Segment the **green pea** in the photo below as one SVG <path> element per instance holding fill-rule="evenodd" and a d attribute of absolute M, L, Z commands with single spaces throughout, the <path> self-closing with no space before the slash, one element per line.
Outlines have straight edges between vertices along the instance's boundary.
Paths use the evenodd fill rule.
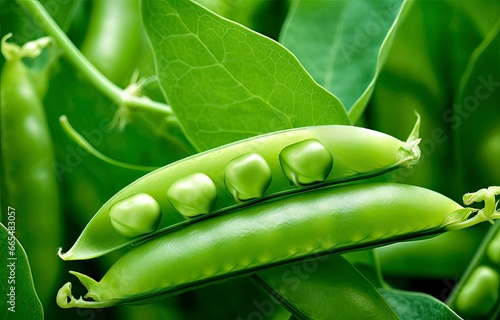
<path fill-rule="evenodd" d="M 157 201 L 152 197 L 144 193 L 140 193 L 120 201 L 115 204 L 110 208 L 109 215 L 112 225 L 117 232 L 122 235 L 130 238 L 140 236 L 155 231 L 161 219 L 161 208 Z"/>
<path fill-rule="evenodd" d="M 296 143 L 287 147 L 281 151 L 279 158 L 283 172 L 289 180 L 297 186 L 306 185 L 325 181 L 333 166 L 333 158 L 329 151 L 317 140 L 311 139 Z"/>
<path fill-rule="evenodd" d="M 186 217 L 192 217 L 203 214 L 209 213 L 212 209 L 217 199 L 217 189 L 213 181 L 206 175 L 202 173 L 196 173 L 194 174 L 183 178 L 173 183 L 167 191 L 167 197 L 170 202 L 180 213 Z"/>
<path fill-rule="evenodd" d="M 490 259 L 499 266 L 500 266 L 500 232 L 498 232 L 494 237 L 489 244 L 487 248 L 487 254 Z"/>
<path fill-rule="evenodd" d="M 225 180 L 225 184 L 228 190 L 234 197 L 237 202 L 248 200 L 261 197 L 270 185 L 272 177 L 271 169 L 263 157 L 256 153 L 248 153 L 231 160 L 226 166 L 224 170 Z"/>
<path fill-rule="evenodd" d="M 132 195 L 139 193 L 147 193 L 158 201 L 161 207 L 162 217 L 156 233 L 160 233 L 169 228 L 176 228 L 183 224 L 194 223 L 184 218 L 210 212 L 218 214 L 274 198 L 287 196 L 310 189 L 346 182 L 385 173 L 403 166 L 409 166 L 415 163 L 419 157 L 417 131 L 419 124 L 418 120 L 408 141 L 404 142 L 385 134 L 367 129 L 353 126 L 331 125 L 308 127 L 286 130 L 253 137 L 197 154 L 168 165 L 152 172 L 138 179 L 117 193 L 99 209 L 70 250 L 64 253 L 60 252 L 60 257 L 65 260 L 77 260 L 93 258 L 153 236 L 153 233 L 142 237 L 126 239 L 115 232 L 109 222 L 108 213 L 112 205 Z M 259 154 L 270 168 L 271 182 L 266 189 L 265 184 L 267 174 L 262 161 L 238 161 L 252 167 L 260 167 L 262 180 L 255 175 L 251 183 L 244 184 L 242 179 L 228 178 L 225 171 L 236 165 L 235 158 L 248 154 Z M 208 187 L 200 187 L 198 182 L 184 184 L 184 192 L 178 182 L 198 173 L 210 177 L 211 181 L 201 178 Z M 295 176 L 297 185 L 304 185 L 316 181 L 324 182 L 297 189 L 283 173 L 282 160 L 286 165 L 285 173 Z M 299 159 L 292 161 L 288 153 L 295 154 L 302 145 L 304 152 Z M 167 190 L 176 196 L 165 197 Z M 254 169 L 249 168 L 240 172 L 250 172 Z M 206 196 L 201 192 L 204 188 L 208 191 Z M 227 187 L 230 192 L 220 192 Z M 266 196 L 258 197 L 263 191 Z"/>
<path fill-rule="evenodd" d="M 459 312 L 469 316 L 482 316 L 488 314 L 499 301 L 500 279 L 498 272 L 487 266 L 479 266 L 470 276 L 457 296 L 456 307 Z"/>
<path fill-rule="evenodd" d="M 250 206 L 222 215 L 218 215 L 163 234 L 147 241 L 128 252 L 113 265 L 99 282 L 79 273 L 73 272 L 88 289 L 87 297 L 96 301 L 75 300 L 66 286 L 61 289 L 57 303 L 62 307 L 105 307 L 128 301 L 137 302 L 144 298 L 166 293 L 175 293 L 229 277 L 251 272 L 267 266 L 280 264 L 312 255 L 342 252 L 391 243 L 398 240 L 436 235 L 454 226 L 481 222 L 487 219 L 500 218 L 498 212 L 486 217 L 478 215 L 468 219 L 475 209 L 463 208 L 451 199 L 430 190 L 414 186 L 386 183 L 376 183 L 317 189 L 288 197 L 282 201 L 269 201 Z"/>

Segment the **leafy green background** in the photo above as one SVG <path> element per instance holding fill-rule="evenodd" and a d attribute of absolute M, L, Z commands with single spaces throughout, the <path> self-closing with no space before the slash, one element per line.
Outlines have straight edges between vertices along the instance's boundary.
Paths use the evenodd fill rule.
<path fill-rule="evenodd" d="M 385 180 L 418 185 L 438 191 L 460 202 L 462 193 L 495 184 L 499 182 L 500 128 L 498 118 L 499 89 L 494 84 L 487 99 L 477 99 L 476 89 L 483 79 L 499 82 L 500 57 L 498 27 L 500 4 L 492 0 L 409 1 L 397 0 L 372 1 L 248 0 L 243 1 L 205 0 L 198 2 L 228 19 L 221 18 L 186 0 L 144 0 L 143 5 L 143 30 L 137 37 L 134 48 L 116 50 L 113 54 L 126 57 L 125 64 L 99 54 L 89 57 L 94 63 L 109 66 L 108 76 L 124 88 L 136 69 L 142 77 L 159 76 L 144 88 L 144 94 L 152 99 L 170 103 L 179 122 L 158 112 L 131 110 L 117 114 L 118 107 L 82 76 L 81 72 L 62 57 L 52 72 L 44 102 L 54 141 L 64 209 L 64 248 L 69 247 L 98 208 L 116 192 L 145 173 L 116 167 L 95 159 L 64 134 L 58 122 L 59 116 L 65 114 L 74 127 L 99 150 L 111 157 L 132 164 L 160 166 L 206 149 L 254 135 L 299 126 L 354 123 L 388 133 L 401 139 L 405 139 L 415 119 L 414 110 L 422 116 L 422 159 L 417 166 L 384 176 Z M 466 250 L 441 252 L 435 263 L 440 264 L 438 277 L 417 263 L 398 264 L 380 247 L 371 259 L 348 259 L 345 272 L 367 280 L 353 281 L 359 286 L 367 282 L 378 291 L 401 318 L 456 318 L 442 303 L 474 254 L 488 225 L 457 235 L 458 241 L 474 239 Z M 233 319 L 265 316 L 272 320 L 289 318 L 290 296 L 282 294 L 267 304 L 269 293 L 247 277 L 195 290 L 153 304 L 92 310 L 62 310 L 53 305 L 44 306 L 45 318 L 120 319 Z M 44 6 L 79 48 L 97 34 L 88 33 L 95 2 L 68 0 L 41 0 Z M 0 0 L 1 36 L 12 31 L 18 44 L 46 35 L 31 15 L 14 1 Z M 61 263 L 60 284 L 72 280 L 66 271 L 77 270 L 99 279 L 119 253 L 83 263 Z M 392 245 L 392 254 L 413 261 L 423 261 L 426 255 L 420 242 L 408 242 L 404 246 Z M 336 284 L 335 269 L 331 268 L 311 275 L 321 283 Z M 127 27 L 121 19 L 109 15 L 107 19 L 126 34 Z M 464 117 L 462 108 L 475 96 L 479 104 Z M 304 308 L 308 303 L 309 296 L 295 301 Z M 335 298 L 327 295 L 323 299 L 334 302 L 323 306 L 335 306 Z M 108 126 L 118 119 L 122 126 Z M 436 246 L 432 238 L 426 248 Z M 304 280 L 300 285 L 307 286 L 312 283 Z M 76 287 L 76 295 L 85 293 Z M 119 35 L 103 32 L 112 38 Z M 413 293 L 425 292 L 433 297 Z M 406 291 L 393 291 L 388 286 Z"/>
<path fill-rule="evenodd" d="M 374 87 L 375 81 L 391 46 L 396 25 L 403 18 L 412 3 L 402 0 L 380 1 L 328 1 L 300 0 L 294 2 L 280 36 L 280 41 L 295 54 L 317 82 L 334 94 L 342 101 L 353 122 L 357 121 L 367 104 Z"/>
<path fill-rule="evenodd" d="M 201 151 L 260 134 L 296 127 L 336 123 L 349 124 L 344 110 L 338 99 L 313 81 L 293 55 L 277 43 L 233 22 L 219 19 L 201 7 L 186 1 L 143 1 L 143 12 L 145 25 L 155 52 L 157 71 L 166 99 L 172 107 L 192 144 Z"/>

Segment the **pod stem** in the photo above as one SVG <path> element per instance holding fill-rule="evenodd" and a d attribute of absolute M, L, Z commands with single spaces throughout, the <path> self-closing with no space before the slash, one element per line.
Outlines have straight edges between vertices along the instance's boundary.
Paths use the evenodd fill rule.
<path fill-rule="evenodd" d="M 124 104 L 129 106 L 129 108 L 140 109 L 161 112 L 167 115 L 175 116 L 171 107 L 165 104 L 140 97 L 132 97 L 126 94 L 123 94 L 123 90 L 114 84 L 99 71 L 78 49 L 71 41 L 64 32 L 57 24 L 39 1 L 33 0 L 16 0 L 20 5 L 29 11 L 33 18 L 37 21 L 47 34 L 51 36 L 63 52 L 67 59 L 78 69 L 84 74 L 91 83 L 110 99 L 120 104 Z"/>
<path fill-rule="evenodd" d="M 494 224 L 494 219 L 500 219 L 500 211 L 498 208 L 498 203 L 495 198 L 496 196 L 500 195 L 500 187 L 496 186 L 492 186 L 494 187 L 484 188 L 472 193 L 468 193 L 463 196 L 463 201 L 465 205 L 469 205 L 475 202 L 480 202 L 484 201 L 485 204 L 483 209 L 479 209 L 467 208 L 461 209 L 456 212 L 459 216 L 466 211 L 469 211 L 461 220 L 465 219 L 464 221 L 457 223 L 453 223 L 445 228 L 450 231 L 466 228 L 488 220 L 492 224 Z M 477 213 L 471 218 L 467 218 L 473 213 Z"/>
<path fill-rule="evenodd" d="M 419 138 L 419 134 L 421 119 L 419 114 L 415 112 L 417 119 L 411 132 L 405 143 L 404 141 L 400 148 L 400 151 L 403 155 L 399 164 L 400 165 L 406 167 L 410 167 L 418 162 L 420 158 L 421 154 L 420 149 L 418 145 L 422 139 Z"/>
<path fill-rule="evenodd" d="M 7 33 L 1 40 L 1 52 L 5 59 L 11 61 L 16 59 L 27 58 L 35 58 L 39 56 L 44 48 L 48 47 L 52 42 L 52 37 L 43 37 L 26 43 L 22 46 L 20 46 L 15 43 L 6 41 L 13 36 L 12 33 Z"/>
<path fill-rule="evenodd" d="M 73 296 L 71 291 L 72 287 L 71 282 L 66 282 L 59 290 L 57 294 L 56 301 L 60 308 L 74 308 L 72 307 L 81 308 L 102 308 L 109 307 L 116 304 L 116 300 L 96 301 L 90 301 L 84 300 L 81 296 L 78 300 Z"/>

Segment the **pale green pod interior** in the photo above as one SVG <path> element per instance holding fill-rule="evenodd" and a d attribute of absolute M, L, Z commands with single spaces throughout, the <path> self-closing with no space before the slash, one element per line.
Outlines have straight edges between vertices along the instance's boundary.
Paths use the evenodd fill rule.
<path fill-rule="evenodd" d="M 151 196 L 145 193 L 139 193 L 122 200 L 114 204 L 109 211 L 109 218 L 114 229 L 123 236 L 131 238 L 143 235 L 155 231 L 158 226 L 161 219 L 161 208 L 158 202 Z"/>
<path fill-rule="evenodd" d="M 325 181 L 329 174 L 333 166 L 333 158 L 330 152 L 316 139 L 309 139 L 291 145 L 285 148 L 280 152 L 279 159 L 283 172 L 288 179 L 297 186 L 306 185 Z"/>
<path fill-rule="evenodd" d="M 211 211 L 217 199 L 217 188 L 211 178 L 202 173 L 195 173 L 179 180 L 173 183 L 167 191 L 167 197 L 170 202 L 183 216 L 192 217 L 208 213 Z"/>
<path fill-rule="evenodd" d="M 480 316 L 487 315 L 498 302 L 499 298 L 500 278 L 499 273 L 493 269 L 487 266 L 479 266 L 471 275 L 467 280 L 457 297 L 456 304 L 457 310 L 458 310 L 465 315 L 474 316 Z"/>
<path fill-rule="evenodd" d="M 489 258 L 499 266 L 500 266 L 500 233 L 499 231 L 489 244 L 487 248 L 487 254 Z"/>
<path fill-rule="evenodd" d="M 270 166 L 262 156 L 257 153 L 247 153 L 232 160 L 227 164 L 224 170 L 224 178 L 226 187 L 230 193 L 234 196 L 236 202 L 244 201 L 261 197 L 270 185 L 272 178 L 272 174 Z"/>

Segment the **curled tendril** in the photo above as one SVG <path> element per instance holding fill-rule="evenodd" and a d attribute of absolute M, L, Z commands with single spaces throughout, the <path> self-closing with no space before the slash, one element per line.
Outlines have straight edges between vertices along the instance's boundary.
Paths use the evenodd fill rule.
<path fill-rule="evenodd" d="M 399 165 L 406 167 L 410 167 L 417 163 L 420 159 L 421 153 L 419 146 L 420 141 L 419 134 L 421 119 L 419 114 L 415 112 L 417 119 L 413 128 L 409 136 L 400 148 L 399 152 L 402 160 L 400 161 Z"/>
<path fill-rule="evenodd" d="M 493 217 L 497 214 L 499 214 L 498 209 L 497 211 L 498 202 L 495 202 L 497 195 L 500 195 L 500 187 L 496 186 L 485 188 L 481 189 L 476 192 L 472 193 L 466 193 L 463 197 L 464 204 L 469 205 L 475 202 L 479 202 L 484 201 L 485 205 L 484 208 L 478 211 L 478 215 L 480 215 L 486 220 L 493 224 Z"/>
<path fill-rule="evenodd" d="M 26 43 L 22 46 L 20 46 L 15 43 L 6 41 L 13 36 L 12 33 L 7 33 L 1 40 L 1 51 L 4 56 L 7 60 L 11 60 L 23 58 L 34 58 L 38 57 L 41 53 L 43 49 L 47 47 L 53 42 L 51 37 L 43 37 Z"/>
<path fill-rule="evenodd" d="M 488 221 L 492 224 L 494 224 L 494 219 L 500 219 L 500 212 L 498 208 L 499 201 L 496 201 L 496 196 L 500 195 L 500 187 L 496 186 L 492 186 L 494 187 L 484 188 L 472 193 L 466 193 L 463 197 L 463 201 L 465 205 L 469 205 L 475 202 L 485 202 L 484 208 L 481 209 L 465 208 L 458 211 L 468 210 L 465 216 L 465 220 L 447 227 L 450 230 L 458 230 L 464 228 L 483 222 Z M 469 219 L 466 218 L 470 215 L 476 211 L 476 215 Z"/>
<path fill-rule="evenodd" d="M 53 43 L 53 41 L 51 37 L 43 37 L 36 40 L 28 42 L 21 47 L 21 51 L 20 53 L 22 57 L 35 58 L 39 56 L 44 48 L 48 47 L 49 45 Z"/>
<path fill-rule="evenodd" d="M 56 301 L 60 308 L 71 308 L 75 307 L 80 308 L 101 308 L 108 307 L 114 304 L 116 304 L 113 299 L 105 302 L 91 301 L 85 300 L 81 297 L 77 299 L 73 296 L 71 291 L 72 289 L 72 285 L 70 282 L 66 282 L 59 290 L 57 294 Z"/>

